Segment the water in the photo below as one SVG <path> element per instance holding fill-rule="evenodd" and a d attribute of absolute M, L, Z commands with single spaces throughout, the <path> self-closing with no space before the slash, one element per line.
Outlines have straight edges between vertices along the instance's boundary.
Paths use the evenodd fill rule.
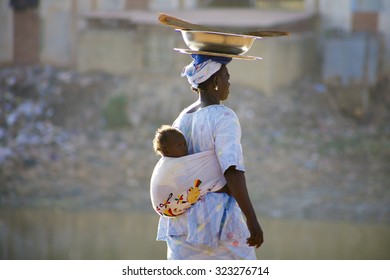
<path fill-rule="evenodd" d="M 70 211 L 0 208 L 0 259 L 106 259 L 165 259 L 166 253 L 165 243 L 155 241 L 156 229 L 159 217 L 153 213 L 94 211 Z M 262 219 L 262 225 L 265 232 L 265 243 L 257 252 L 259 259 L 383 259 L 390 259 L 390 225 L 375 225 L 342 223 L 325 221 L 292 220 L 272 219 Z"/>

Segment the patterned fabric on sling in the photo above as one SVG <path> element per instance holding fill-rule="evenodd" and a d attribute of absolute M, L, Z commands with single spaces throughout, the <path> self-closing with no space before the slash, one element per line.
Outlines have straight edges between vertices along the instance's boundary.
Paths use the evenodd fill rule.
<path fill-rule="evenodd" d="M 214 150 L 207 151 L 177 158 L 162 157 L 156 165 L 152 175 L 150 187 L 150 193 L 153 206 L 156 212 L 163 216 L 174 217 L 182 214 L 193 205 L 207 193 L 220 190 L 226 183 Z"/>

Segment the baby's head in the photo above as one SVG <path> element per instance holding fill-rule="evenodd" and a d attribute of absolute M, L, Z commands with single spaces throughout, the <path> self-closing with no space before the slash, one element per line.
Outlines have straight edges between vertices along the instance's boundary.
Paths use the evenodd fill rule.
<path fill-rule="evenodd" d="M 180 157 L 188 155 L 188 150 L 185 138 L 183 134 L 177 129 L 171 126 L 167 125 L 162 125 L 156 132 L 155 137 L 153 141 L 153 146 L 156 154 L 167 157 Z"/>

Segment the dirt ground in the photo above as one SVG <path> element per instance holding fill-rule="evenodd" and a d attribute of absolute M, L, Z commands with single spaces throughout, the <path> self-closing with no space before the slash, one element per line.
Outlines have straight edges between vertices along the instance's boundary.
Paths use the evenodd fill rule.
<path fill-rule="evenodd" d="M 35 207 L 40 208 L 140 210 L 152 212 L 149 196 L 149 179 L 158 157 L 153 153 L 151 143 L 155 130 L 163 123 L 171 123 L 180 110 L 196 99 L 186 84 L 176 78 L 156 77 L 152 81 L 136 76 L 113 76 L 102 73 L 83 74 L 47 66 L 3 67 L 0 71 L 1 110 L 0 121 L 0 207 Z M 242 142 L 244 153 L 248 186 L 253 203 L 260 216 L 305 219 L 323 219 L 380 224 L 390 224 L 390 138 L 389 113 L 390 103 L 385 94 L 390 88 L 386 82 L 371 89 L 369 111 L 363 115 L 357 110 L 347 111 L 339 105 L 336 93 L 329 86 L 307 79 L 269 96 L 240 85 L 232 85 L 230 97 L 226 105 L 235 110 L 240 120 L 243 133 Z M 114 125 L 110 122 L 108 113 L 113 99 L 119 96 L 124 99 L 126 105 L 112 110 L 120 115 L 120 110 L 124 110 L 126 119 Z"/>

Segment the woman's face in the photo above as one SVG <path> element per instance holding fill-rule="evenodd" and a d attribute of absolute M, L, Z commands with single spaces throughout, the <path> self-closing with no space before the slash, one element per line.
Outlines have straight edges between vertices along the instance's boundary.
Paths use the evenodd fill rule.
<path fill-rule="evenodd" d="M 226 66 L 227 65 L 222 65 L 221 69 L 218 76 L 218 85 L 219 99 L 222 101 L 226 100 L 228 98 L 230 85 L 229 78 L 230 80 L 230 75 Z"/>

